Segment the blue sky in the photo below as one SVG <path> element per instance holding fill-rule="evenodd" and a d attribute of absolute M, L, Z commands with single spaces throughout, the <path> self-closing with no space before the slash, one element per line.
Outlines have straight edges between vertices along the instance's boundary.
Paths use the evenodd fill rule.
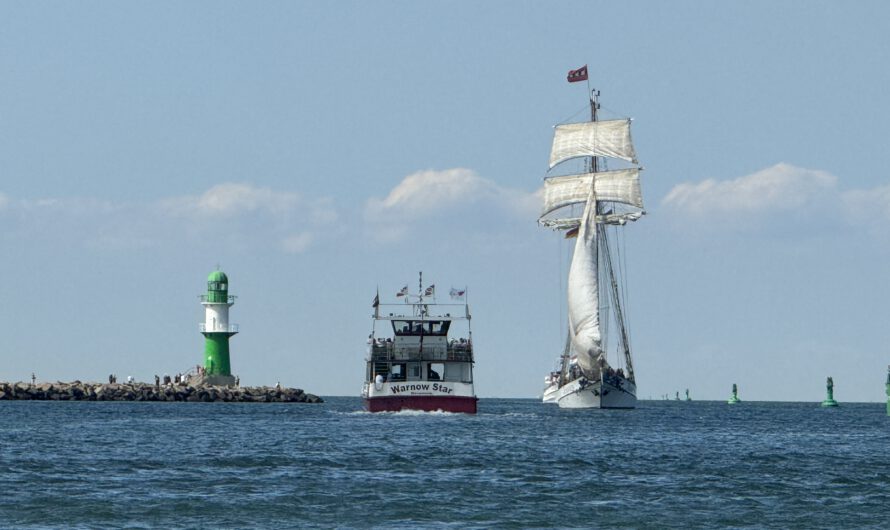
<path fill-rule="evenodd" d="M 641 398 L 690 389 L 693 398 L 724 399 L 736 382 L 743 400 L 820 400 L 829 374 L 840 401 L 880 401 L 890 354 L 887 265 L 890 254 L 890 203 L 887 81 L 890 50 L 884 25 L 890 10 L 883 2 L 490 2 L 21 2 L 0 4 L 0 346 L 0 379 L 103 380 L 110 372 L 149 380 L 157 373 L 174 373 L 200 362 L 204 340 L 198 332 L 206 275 L 220 264 L 239 298 L 231 313 L 242 332 L 232 341 L 232 366 L 246 384 L 287 384 L 325 395 L 358 395 L 375 287 L 386 300 L 421 270 L 439 289 L 469 285 L 477 351 L 476 386 L 480 396 L 535 397 L 562 344 L 565 294 L 559 289 L 567 245 L 534 223 L 554 125 L 585 109 L 585 86 L 565 83 L 565 72 L 587 63 L 607 116 L 632 116 L 648 215 L 626 229 L 631 331 Z"/>

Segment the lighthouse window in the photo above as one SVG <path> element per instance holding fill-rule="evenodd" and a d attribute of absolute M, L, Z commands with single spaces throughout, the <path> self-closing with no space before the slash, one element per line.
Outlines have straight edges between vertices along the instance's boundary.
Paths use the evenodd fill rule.
<path fill-rule="evenodd" d="M 226 283 L 223 283 L 219 284 L 219 290 L 226 290 L 227 288 Z"/>

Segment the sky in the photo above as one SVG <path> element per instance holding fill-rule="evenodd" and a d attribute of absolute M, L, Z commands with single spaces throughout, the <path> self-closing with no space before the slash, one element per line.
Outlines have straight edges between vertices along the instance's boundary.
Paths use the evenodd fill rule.
<path fill-rule="evenodd" d="M 639 397 L 656 399 L 689 389 L 693 399 L 726 399 L 734 382 L 743 400 L 820 401 L 830 375 L 839 401 L 882 401 L 890 350 L 890 179 L 888 72 L 890 3 L 874 1 L 493 2 L 1 2 L 0 18 L 0 380 L 104 380 L 109 373 L 150 381 L 157 374 L 181 372 L 202 361 L 201 305 L 209 271 L 223 269 L 238 300 L 229 313 L 242 332 L 231 341 L 232 367 L 244 386 L 281 383 L 321 395 L 359 395 L 375 291 L 388 302 L 404 284 L 416 285 L 418 271 L 442 293 L 466 285 L 473 318 L 476 391 L 482 397 L 536 397 L 563 346 L 568 243 L 536 223 L 554 125 L 583 116 L 587 102 L 585 83 L 566 83 L 566 71 L 587 64 L 606 117 L 632 117 L 647 216 L 624 229 L 630 327 Z"/>

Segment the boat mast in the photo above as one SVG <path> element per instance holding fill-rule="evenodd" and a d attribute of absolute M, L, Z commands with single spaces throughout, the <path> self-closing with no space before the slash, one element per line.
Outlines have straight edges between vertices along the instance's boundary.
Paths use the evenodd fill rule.
<path fill-rule="evenodd" d="M 419 312 L 421 319 L 420 329 L 419 352 L 422 359 L 423 353 L 423 341 L 424 337 L 423 333 L 424 329 L 424 318 L 425 312 L 423 302 L 423 295 L 424 293 L 423 288 L 422 275 L 422 271 L 419 271 L 419 277 L 418 304 L 417 309 L 415 313 Z"/>

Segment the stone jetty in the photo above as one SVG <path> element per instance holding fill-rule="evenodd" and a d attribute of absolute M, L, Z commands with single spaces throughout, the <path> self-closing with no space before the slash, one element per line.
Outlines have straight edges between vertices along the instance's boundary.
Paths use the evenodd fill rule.
<path fill-rule="evenodd" d="M 270 387 L 232 387 L 205 385 L 169 384 L 155 385 L 144 383 L 95 383 L 75 381 L 70 383 L 61 382 L 33 384 L 21 382 L 11 383 L 0 382 L 0 400 L 94 401 L 131 401 L 178 402 L 242 402 L 265 403 L 323 403 L 322 399 L 315 395 L 306 393 L 302 389 Z"/>

